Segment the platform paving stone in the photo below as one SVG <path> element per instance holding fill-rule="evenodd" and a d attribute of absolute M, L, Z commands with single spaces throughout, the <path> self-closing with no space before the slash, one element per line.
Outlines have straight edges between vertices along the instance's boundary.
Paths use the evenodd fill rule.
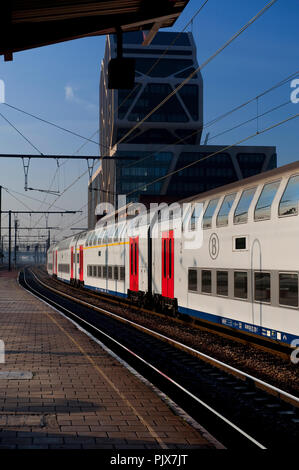
<path fill-rule="evenodd" d="M 6 273 L 2 271 L 0 277 L 0 339 L 5 343 L 5 363 L 0 363 L 0 449 L 42 449 L 86 449 L 90 448 L 105 449 L 188 449 L 213 448 L 217 445 L 210 436 L 191 426 L 181 417 L 176 415 L 172 409 L 148 386 L 141 381 L 91 339 L 61 315 L 20 287 L 17 282 L 17 273 Z"/>

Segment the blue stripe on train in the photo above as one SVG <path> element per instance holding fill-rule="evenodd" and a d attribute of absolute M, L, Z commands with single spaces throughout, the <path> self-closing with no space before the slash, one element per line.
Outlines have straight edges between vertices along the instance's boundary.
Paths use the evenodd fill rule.
<path fill-rule="evenodd" d="M 58 279 L 69 284 L 70 284 L 70 281 L 66 279 L 62 278 L 57 275 L 57 279 Z"/>
<path fill-rule="evenodd" d="M 195 317 L 225 326 L 226 326 L 264 337 L 289 344 L 295 339 L 298 339 L 298 337 L 288 333 L 271 329 L 232 319 L 192 309 L 178 306 L 178 309 L 180 313 Z"/>
<path fill-rule="evenodd" d="M 127 295 L 126 293 L 120 293 L 120 292 L 108 289 L 105 289 L 88 285 L 84 284 L 84 287 L 88 289 L 100 292 L 107 293 L 112 295 L 119 296 L 126 299 Z"/>
<path fill-rule="evenodd" d="M 266 337 L 270 339 L 282 342 L 289 344 L 296 339 L 298 340 L 298 336 L 293 335 L 288 333 L 271 329 L 258 326 L 253 324 L 232 319 L 224 317 L 218 315 L 214 315 L 209 313 L 188 308 L 179 306 L 178 310 L 180 313 L 195 317 L 215 323 L 220 324 L 218 325 L 226 326 L 257 335 L 261 336 Z M 84 288 L 96 291 L 118 296 L 124 298 L 128 297 L 126 293 L 121 293 L 113 290 L 96 287 L 84 284 Z M 59 278 L 61 280 L 65 282 L 69 283 L 69 281 L 65 279 Z"/>
<path fill-rule="evenodd" d="M 84 283 L 84 288 L 100 292 L 112 294 L 111 295 L 119 296 L 124 298 L 128 296 L 127 295 L 126 293 L 121 293 L 113 290 L 105 289 L 89 285 L 85 284 Z M 62 277 L 57 276 L 57 280 L 58 279 L 69 284 L 70 284 L 70 281 L 66 279 L 60 278 Z"/>

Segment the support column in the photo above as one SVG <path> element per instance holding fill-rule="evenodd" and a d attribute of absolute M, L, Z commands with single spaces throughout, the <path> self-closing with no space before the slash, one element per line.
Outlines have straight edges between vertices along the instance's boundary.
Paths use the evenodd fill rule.
<path fill-rule="evenodd" d="M 8 256 L 8 270 L 11 271 L 11 210 L 9 210 L 9 239 Z"/>

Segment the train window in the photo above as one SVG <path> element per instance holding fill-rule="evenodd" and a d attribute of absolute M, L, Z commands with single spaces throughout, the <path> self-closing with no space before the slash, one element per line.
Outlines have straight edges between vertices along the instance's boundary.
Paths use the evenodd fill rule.
<path fill-rule="evenodd" d="M 287 185 L 279 204 L 279 216 L 284 216 L 297 215 L 298 213 L 299 186 L 299 175 L 290 177 Z"/>
<path fill-rule="evenodd" d="M 192 211 L 191 217 L 190 220 L 190 230 L 192 231 L 196 230 L 196 227 L 199 219 L 202 213 L 204 202 L 200 202 L 202 203 L 195 203 L 195 205 Z"/>
<path fill-rule="evenodd" d="M 255 193 L 256 189 L 256 187 L 250 189 L 244 190 L 239 201 L 234 214 L 234 222 L 235 224 L 242 223 L 246 223 L 248 218 L 248 210 Z"/>
<path fill-rule="evenodd" d="M 98 238 L 97 233 L 94 232 L 94 235 L 92 239 L 92 246 L 96 246 L 98 242 Z"/>
<path fill-rule="evenodd" d="M 112 279 L 112 266 L 108 266 L 108 279 Z"/>
<path fill-rule="evenodd" d="M 114 266 L 114 279 L 117 280 L 118 280 L 118 266 Z"/>
<path fill-rule="evenodd" d="M 235 193 L 225 196 L 217 216 L 216 223 L 217 227 L 226 226 L 228 225 L 228 216 L 236 196 L 236 193 Z"/>
<path fill-rule="evenodd" d="M 120 280 L 125 280 L 125 268 L 124 266 L 120 266 Z"/>
<path fill-rule="evenodd" d="M 92 237 L 92 233 L 91 231 L 87 237 L 85 244 L 85 246 L 89 246 L 89 242 L 91 237 Z"/>
<path fill-rule="evenodd" d="M 298 274 L 294 273 L 279 273 L 279 304 L 281 305 L 297 307 L 298 305 Z"/>
<path fill-rule="evenodd" d="M 201 291 L 204 293 L 211 293 L 212 285 L 212 280 L 211 271 L 209 270 L 202 270 L 201 283 Z"/>
<path fill-rule="evenodd" d="M 270 273 L 260 272 L 255 272 L 254 275 L 254 297 L 255 301 L 265 302 L 270 303 L 271 301 L 271 289 L 270 284 L 271 278 Z"/>
<path fill-rule="evenodd" d="M 116 229 L 114 235 L 114 241 L 116 242 L 118 241 L 119 231 L 120 228 L 117 224 Z"/>
<path fill-rule="evenodd" d="M 270 219 L 271 213 L 271 206 L 275 196 L 278 188 L 280 184 L 280 181 L 276 181 L 271 183 L 265 184 L 257 202 L 255 209 L 254 216 L 254 220 L 258 221 L 261 220 L 266 220 Z"/>
<path fill-rule="evenodd" d="M 99 279 L 102 275 L 102 267 L 103 266 L 99 265 L 97 267 L 97 276 Z"/>
<path fill-rule="evenodd" d="M 79 263 L 79 252 L 77 255 L 77 263 Z"/>
<path fill-rule="evenodd" d="M 228 296 L 228 272 L 226 271 L 217 271 L 217 295 Z"/>
<path fill-rule="evenodd" d="M 107 278 L 107 266 L 103 266 L 103 278 Z"/>
<path fill-rule="evenodd" d="M 97 266 L 93 266 L 93 277 L 97 277 Z"/>
<path fill-rule="evenodd" d="M 247 299 L 248 291 L 248 285 L 247 272 L 234 272 L 234 297 L 243 299 Z"/>
<path fill-rule="evenodd" d="M 246 250 L 246 245 L 247 247 L 246 241 L 247 241 L 246 237 L 235 237 L 234 240 L 234 249 L 237 250 Z"/>
<path fill-rule="evenodd" d="M 211 228 L 212 224 L 212 218 L 214 214 L 216 207 L 218 203 L 219 199 L 218 198 L 216 199 L 210 200 L 206 209 L 205 213 L 203 217 L 203 228 Z"/>
<path fill-rule="evenodd" d="M 195 269 L 189 269 L 188 272 L 188 290 L 193 291 L 197 291 L 197 270 Z"/>
<path fill-rule="evenodd" d="M 90 277 L 92 276 L 92 266 L 88 265 L 87 268 L 87 276 Z"/>
<path fill-rule="evenodd" d="M 108 239 L 108 243 L 113 241 L 113 238 L 115 230 L 115 226 L 114 225 L 110 225 L 112 226 L 109 226 L 107 233 Z"/>

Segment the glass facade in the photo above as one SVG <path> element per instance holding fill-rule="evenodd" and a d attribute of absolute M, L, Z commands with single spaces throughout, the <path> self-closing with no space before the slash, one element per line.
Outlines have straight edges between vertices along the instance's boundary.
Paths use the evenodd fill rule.
<path fill-rule="evenodd" d="M 174 50 L 170 49 L 166 50 L 154 48 L 150 49 L 145 49 L 147 48 L 142 47 L 142 49 L 134 48 L 130 47 L 130 48 L 126 47 L 122 49 L 124 54 L 143 55 L 167 55 L 174 55 L 191 56 L 193 51 L 189 50 L 178 49 Z"/>
<path fill-rule="evenodd" d="M 268 169 L 276 167 L 276 158 L 275 149 L 269 150 L 263 147 L 259 149 L 249 147 L 233 148 L 227 151 L 219 146 L 200 145 L 203 123 L 203 82 L 200 70 L 195 73 L 191 81 L 183 87 L 144 122 L 140 123 L 144 117 L 165 99 L 191 73 L 198 69 L 196 46 L 191 32 L 179 34 L 175 32 L 159 31 L 149 46 L 145 48 L 141 45 L 145 37 L 141 31 L 123 33 L 123 51 L 125 56 L 134 58 L 136 62 L 135 85 L 134 90 L 112 90 L 107 88 L 107 70 L 110 59 L 116 56 L 117 46 L 115 34 L 107 37 L 105 53 L 101 66 L 100 99 L 100 154 L 123 157 L 119 159 L 103 160 L 92 183 L 93 191 L 89 191 L 89 226 L 95 226 L 90 220 L 95 217 L 94 213 L 98 202 L 110 202 L 115 204 L 115 194 L 127 194 L 127 202 L 138 200 L 141 195 L 165 195 L 168 200 L 179 200 L 238 180 L 241 173 L 243 177 L 258 173 L 264 166 L 267 157 Z M 124 141 L 118 143 L 137 123 L 141 124 Z M 219 224 L 226 223 L 228 207 L 221 208 L 225 211 Z M 172 171 L 177 172 L 161 181 L 150 183 Z M 190 163 L 194 163 L 190 167 L 182 169 Z M 137 161 L 126 157 L 137 157 Z M 210 156 L 213 152 L 220 152 L 216 155 Z"/>
<path fill-rule="evenodd" d="M 189 67 L 191 68 L 185 69 L 185 70 L 181 72 L 176 74 L 175 76 L 179 78 L 187 78 L 191 73 L 195 71 L 195 68 L 193 67 Z M 198 78 L 198 75 L 196 74 L 195 73 L 192 77 L 192 79 Z"/>
<path fill-rule="evenodd" d="M 137 95 L 141 88 L 141 84 L 139 83 L 135 83 L 134 88 L 133 90 L 120 89 L 118 92 L 118 117 L 119 119 L 123 119 L 128 111 L 130 107 L 136 98 Z"/>
<path fill-rule="evenodd" d="M 129 137 L 128 141 L 132 144 L 174 144 L 175 141 L 178 140 L 173 133 L 166 129 L 160 128 L 161 129 L 155 128 L 143 131 L 139 132 L 137 136 L 132 138 L 132 133 Z M 127 127 L 126 132 L 130 131 Z"/>
<path fill-rule="evenodd" d="M 203 159 L 202 160 L 180 171 L 172 176 L 171 185 L 168 189 L 168 194 L 176 194 L 178 193 L 186 197 L 194 190 L 194 194 L 210 190 L 214 188 L 237 180 L 237 178 L 231 158 L 229 154 L 223 153 L 205 159 L 205 157 L 209 155 L 208 153 L 188 152 L 182 152 L 177 162 L 175 170 L 177 170 L 197 160 Z"/>
<path fill-rule="evenodd" d="M 199 112 L 198 105 L 198 87 L 195 85 L 185 85 L 178 91 L 179 95 L 182 99 L 187 109 L 191 116 L 194 120 L 198 120 L 199 115 L 198 112 Z"/>
<path fill-rule="evenodd" d="M 177 140 L 182 139 L 184 139 L 177 142 L 181 145 L 195 145 L 197 140 L 197 137 L 198 129 L 175 129 L 175 133 L 178 138 Z"/>
<path fill-rule="evenodd" d="M 184 58 L 176 59 L 169 59 L 171 58 L 162 59 L 158 61 L 157 58 L 136 58 L 136 70 L 143 74 L 148 75 L 152 77 L 166 77 L 174 74 L 193 65 L 193 61 L 189 59 L 182 59 Z"/>
<path fill-rule="evenodd" d="M 190 46 L 190 40 L 187 33 L 181 33 L 179 36 L 177 32 L 158 32 L 150 44 L 155 46 L 158 45 L 165 45 L 169 46 L 173 41 L 176 46 Z M 144 37 L 142 31 L 136 31 L 134 32 L 123 33 L 123 40 L 124 44 L 137 44 L 141 45 L 144 40 Z"/>
<path fill-rule="evenodd" d="M 131 121 L 137 122 L 142 120 L 147 114 L 159 104 L 173 91 L 170 85 L 162 83 L 158 84 L 149 83 L 145 87 L 128 118 Z M 163 105 L 147 119 L 147 122 L 187 122 L 188 118 L 176 96 L 173 96 Z"/>
<path fill-rule="evenodd" d="M 242 174 L 243 178 L 245 178 L 259 173 L 262 171 L 263 165 L 265 161 L 265 154 L 261 153 L 239 153 L 237 156 L 237 160 L 239 164 Z"/>
<path fill-rule="evenodd" d="M 125 194 L 136 189 L 140 188 L 139 190 L 130 195 L 128 201 L 137 201 L 140 194 L 145 192 L 149 194 L 160 194 L 163 181 L 154 183 L 148 186 L 145 185 L 160 177 L 165 175 L 169 170 L 169 166 L 173 156 L 173 152 L 161 152 L 153 155 L 149 152 L 130 152 L 130 156 L 135 156 L 140 158 L 140 162 L 138 161 L 132 163 L 132 160 L 126 160 L 127 152 L 119 151 L 118 155 L 123 157 L 122 162 L 118 161 L 117 168 L 117 193 L 121 194 Z M 150 155 L 150 159 L 142 160 L 149 157 Z"/>

